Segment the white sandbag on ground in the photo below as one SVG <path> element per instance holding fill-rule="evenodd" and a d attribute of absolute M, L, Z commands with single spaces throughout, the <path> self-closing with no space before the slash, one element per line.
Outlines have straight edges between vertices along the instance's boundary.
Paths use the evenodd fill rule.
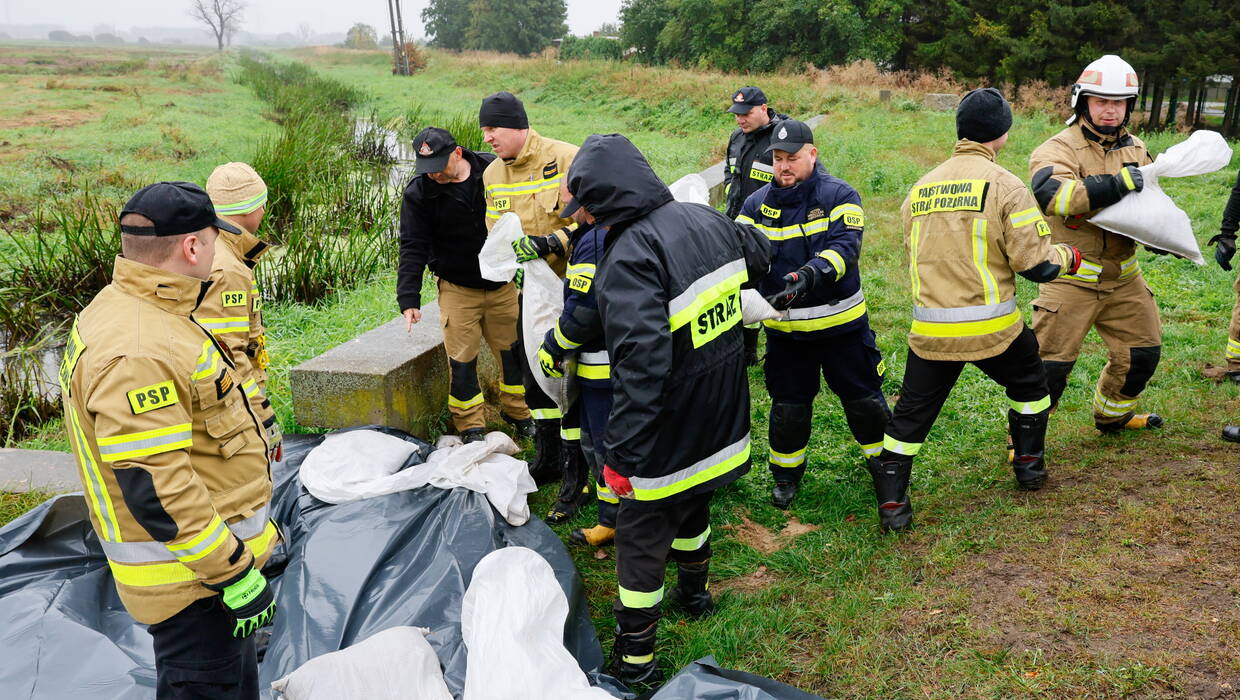
<path fill-rule="evenodd" d="M 1205 262 L 1194 234 L 1189 216 L 1173 202 L 1159 184 L 1159 177 L 1185 177 L 1217 171 L 1230 162 L 1233 152 L 1221 135 L 1214 131 L 1198 130 L 1184 141 L 1170 148 L 1156 158 L 1155 162 L 1139 168 L 1144 179 L 1142 191 L 1127 195 L 1115 204 L 1101 210 L 1089 220 L 1093 223 L 1110 231 L 1126 236 L 1146 245 L 1180 255 L 1200 265 Z"/>
<path fill-rule="evenodd" d="M 696 173 L 691 173 L 679 179 L 669 187 L 674 199 L 679 202 L 695 203 L 709 206 L 709 189 L 703 177 Z"/>
<path fill-rule="evenodd" d="M 407 460 L 417 449 L 415 445 L 386 434 L 371 430 L 355 430 L 329 435 L 306 456 L 300 471 L 301 482 L 315 498 L 330 503 L 345 503 L 430 485 L 444 489 L 462 487 L 483 494 L 510 524 L 520 526 L 529 520 L 529 511 L 526 495 L 537 489 L 525 462 L 514 458 L 519 449 L 511 438 L 499 431 L 488 433 L 485 440 L 464 445 L 457 436 L 444 436 L 422 465 L 402 469 Z"/>
<path fill-rule="evenodd" d="M 564 646 L 564 624 L 569 611 L 567 600 L 546 560 L 535 551 L 522 547 L 508 547 L 490 553 L 479 562 L 461 603 L 461 633 L 469 653 L 463 700 L 614 700 L 612 695 L 589 684 L 577 661 Z"/>
<path fill-rule="evenodd" d="M 425 637 L 429 630 L 425 628 L 402 626 L 384 630 L 349 648 L 315 657 L 290 674 L 272 683 L 271 687 L 277 697 L 286 700 L 338 700 L 344 698 L 366 698 L 370 700 L 453 700 L 444 678 L 437 656 Z"/>

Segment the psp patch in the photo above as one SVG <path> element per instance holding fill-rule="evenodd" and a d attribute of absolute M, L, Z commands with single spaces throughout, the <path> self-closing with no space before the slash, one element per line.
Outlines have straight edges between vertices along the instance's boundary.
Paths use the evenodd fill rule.
<path fill-rule="evenodd" d="M 510 198 L 506 197 L 499 198 L 494 198 L 494 209 L 499 210 L 505 210 L 510 208 L 511 203 Z"/>
<path fill-rule="evenodd" d="M 221 302 L 223 307 L 229 307 L 246 306 L 247 291 L 242 290 L 236 291 L 225 291 L 221 292 Z"/>
<path fill-rule="evenodd" d="M 135 415 L 170 406 L 180 402 L 175 386 L 170 379 L 156 384 L 128 391 L 126 395 L 132 411 Z"/>

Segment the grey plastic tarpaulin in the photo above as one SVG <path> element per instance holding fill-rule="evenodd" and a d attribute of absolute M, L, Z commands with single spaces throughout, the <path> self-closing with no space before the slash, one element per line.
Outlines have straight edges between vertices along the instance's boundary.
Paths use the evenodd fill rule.
<path fill-rule="evenodd" d="M 299 484 L 296 468 L 322 437 L 287 436 L 284 461 L 276 466 L 272 513 L 287 538 L 265 570 L 277 591 L 278 612 L 274 626 L 260 632 L 260 680 L 263 688 L 318 655 L 347 647 L 385 629 L 405 625 L 431 628 L 427 639 L 438 656 L 449 690 L 459 699 L 465 679 L 466 653 L 460 630 L 461 601 L 475 566 L 489 552 L 508 546 L 524 546 L 541 554 L 551 566 L 570 604 L 563 643 L 591 679 L 617 697 L 634 697 L 598 671 L 604 659 L 574 564 L 556 535 L 540 520 L 516 528 L 500 518 L 483 495 L 459 488 L 448 490 L 426 487 L 334 506 L 314 499 Z M 88 697 L 94 700 L 153 698 L 155 681 L 151 637 L 122 606 L 80 493 L 56 497 L 0 529 L 0 681 L 0 696 L 6 699 Z M 769 680 L 718 668 L 708 659 L 689 666 L 654 697 L 661 699 L 799 700 L 813 697 Z M 376 428 L 414 442 L 416 438 L 385 428 Z M 407 468 L 416 468 L 421 458 L 415 454 Z"/>

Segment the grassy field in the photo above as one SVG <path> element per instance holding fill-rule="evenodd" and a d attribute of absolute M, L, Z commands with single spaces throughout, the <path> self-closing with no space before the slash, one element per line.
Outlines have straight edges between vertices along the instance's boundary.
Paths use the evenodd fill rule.
<path fill-rule="evenodd" d="M 1162 432 L 1102 437 L 1092 427 L 1089 398 L 1106 349 L 1092 333 L 1050 429 L 1050 485 L 1034 495 L 1016 491 L 1004 459 L 1005 399 L 977 370 L 967 369 L 919 458 L 912 486 L 919 527 L 905 536 L 878 536 L 869 481 L 834 396 L 819 396 L 809 473 L 791 513 L 769 506 L 770 477 L 763 465 L 716 497 L 712 586 L 721 599 L 717 615 L 695 623 L 669 613 L 660 629 L 659 656 L 669 672 L 707 653 L 728 666 L 770 676 L 829 697 L 1007 698 L 1012 697 L 1231 697 L 1240 686 L 1239 546 L 1230 537 L 1240 523 L 1238 451 L 1216 437 L 1222 422 L 1240 418 L 1240 392 L 1207 379 L 1206 364 L 1221 364 L 1234 277 L 1214 267 L 1141 253 L 1140 262 L 1163 310 L 1163 362 L 1141 403 L 1169 420 Z M 908 290 L 898 213 L 903 196 L 916 177 L 948 156 L 954 141 L 953 115 L 919 109 L 919 85 L 896 89 L 892 101 L 879 102 L 878 84 L 857 73 L 743 77 L 601 63 L 571 63 L 432 53 L 429 69 L 409 79 L 389 75 L 385 55 L 321 49 L 293 52 L 294 57 L 373 96 L 363 109 L 394 122 L 416 105 L 448 114 L 473 115 L 482 95 L 505 88 L 525 100 L 533 126 L 546 136 L 579 143 L 588 133 L 618 131 L 631 136 L 668 181 L 716 160 L 732 124 L 721 108 L 738 84 L 761 84 L 780 110 L 798 116 L 829 115 L 815 135 L 825 165 L 860 190 L 868 216 L 863 275 L 874 327 L 888 364 L 887 394 L 897 393 L 906 349 Z M 288 367 L 393 316 L 390 276 L 312 307 L 270 305 L 274 397 L 284 425 L 292 427 L 284 374 Z M 1219 173 L 1163 184 L 1190 215 L 1200 242 L 1214 233 L 1239 160 Z M 609 643 L 615 582 L 612 551 L 575 550 L 603 642 Z M 999 162 L 1025 178 L 1028 153 L 1063 124 L 1050 116 L 1020 114 Z M 767 401 L 760 371 L 752 371 L 755 456 L 765 453 Z M 1142 135 L 1155 153 L 1184 138 L 1175 134 Z M 1037 288 L 1023 282 L 1018 294 L 1026 309 Z M 544 513 L 552 496 L 546 488 L 533 505 Z M 558 532 L 589 523 L 592 509 Z M 221 91 L 233 89 L 222 76 L 211 84 Z M 6 514 L 21 506 L 6 500 Z"/>

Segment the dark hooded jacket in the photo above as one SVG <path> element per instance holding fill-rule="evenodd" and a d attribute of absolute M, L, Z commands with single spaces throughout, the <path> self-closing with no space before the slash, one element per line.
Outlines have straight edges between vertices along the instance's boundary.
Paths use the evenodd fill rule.
<path fill-rule="evenodd" d="M 1240 172 L 1238 172 L 1236 182 L 1224 210 L 1223 218 L 1220 229 L 1223 233 L 1235 234 L 1240 225 Z"/>
<path fill-rule="evenodd" d="M 595 282 L 612 371 L 614 400 L 605 441 L 607 464 L 632 481 L 637 506 L 672 502 L 718 488 L 742 476 L 750 467 L 750 402 L 741 331 L 740 289 L 766 275 L 770 244 L 755 229 L 734 223 L 710 207 L 677 202 L 634 145 L 620 134 L 588 137 L 569 171 L 569 189 L 600 226 L 610 228 Z"/>
<path fill-rule="evenodd" d="M 770 123 L 747 134 L 738 127 L 734 130 L 729 139 L 724 166 L 724 179 L 726 190 L 726 200 L 725 215 L 732 220 L 739 214 L 743 204 L 750 195 L 773 180 L 773 155 L 768 151 L 774 126 L 789 116 L 772 111 Z"/>

